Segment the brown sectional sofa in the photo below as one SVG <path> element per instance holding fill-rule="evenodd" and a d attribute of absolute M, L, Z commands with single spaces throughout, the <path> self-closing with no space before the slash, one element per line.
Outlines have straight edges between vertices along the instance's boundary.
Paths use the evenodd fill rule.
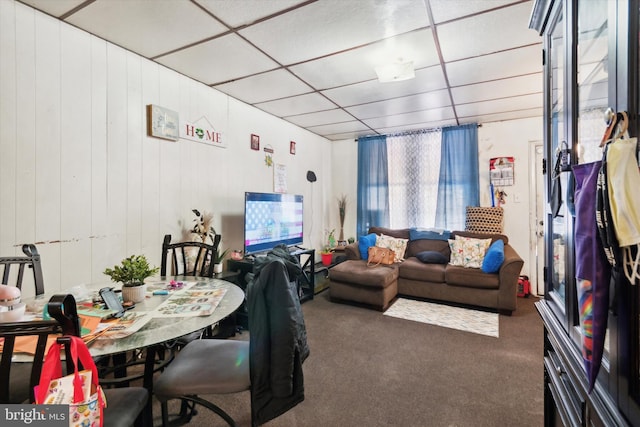
<path fill-rule="evenodd" d="M 494 309 L 503 314 L 509 314 L 516 309 L 517 285 L 523 261 L 508 241 L 508 237 L 500 234 L 486 234 L 458 231 L 451 232 L 451 239 L 456 235 L 477 238 L 492 238 L 492 243 L 497 239 L 503 239 L 505 260 L 496 274 L 483 273 L 481 269 L 459 267 L 448 264 L 427 264 L 418 260 L 415 255 L 423 251 L 437 251 L 450 258 L 450 250 L 447 240 L 409 240 L 405 254 L 405 261 L 389 266 L 366 267 L 366 261 L 361 259 L 358 243 L 348 245 L 345 250 L 346 261 L 335 266 L 329 270 L 331 300 L 337 302 L 354 302 L 372 306 L 384 312 L 397 295 L 401 295 L 483 307 Z M 382 234 L 398 238 L 409 239 L 409 229 L 391 229 L 372 226 L 368 233 Z"/>

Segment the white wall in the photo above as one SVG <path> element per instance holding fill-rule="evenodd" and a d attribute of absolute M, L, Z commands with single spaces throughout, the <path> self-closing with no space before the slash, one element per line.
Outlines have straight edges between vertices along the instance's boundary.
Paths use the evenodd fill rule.
<path fill-rule="evenodd" d="M 494 157 L 511 156 L 515 157 L 515 186 L 503 187 L 507 194 L 506 202 L 503 206 L 505 214 L 504 231 L 512 245 L 525 262 L 521 274 L 529 274 L 530 264 L 536 260 L 529 260 L 529 209 L 529 141 L 543 141 L 543 126 L 542 117 L 538 118 L 512 120 L 483 124 L 478 130 L 480 185 L 480 206 L 491 206 L 491 197 L 489 187 L 489 160 Z M 356 224 L 357 152 L 357 142 L 350 140 L 332 142 L 333 163 L 332 161 L 333 189 L 334 194 L 347 194 L 349 202 L 345 223 L 345 238 L 355 234 Z M 334 202 L 328 220 L 332 228 L 338 228 L 339 224 L 337 202 Z"/>
<path fill-rule="evenodd" d="M 305 195 L 305 246 L 319 248 L 326 219 L 325 208 L 332 199 L 330 141 L 262 112 L 170 70 L 16 2 L 4 0 L 0 2 L 0 246 L 0 255 L 21 255 L 21 244 L 35 242 L 42 256 L 46 291 L 55 291 L 83 283 L 105 282 L 103 269 L 134 253 L 145 253 L 153 264 L 159 265 L 163 235 L 169 233 L 179 239 L 184 228 L 192 225 L 192 208 L 213 212 L 216 229 L 223 235 L 222 248 L 241 249 L 244 191 L 273 191 L 273 169 L 265 165 L 265 152 L 250 150 L 250 134 L 259 134 L 261 148 L 270 143 L 274 150 L 274 162 L 287 165 L 288 192 Z M 186 140 L 175 142 L 146 136 L 146 107 L 154 103 L 178 112 L 183 120 L 193 121 L 205 116 L 228 143 L 225 149 Z M 307 170 L 314 170 L 319 178 L 312 188 L 305 178 Z M 296 141 L 296 156 L 289 153 L 289 141 Z"/>

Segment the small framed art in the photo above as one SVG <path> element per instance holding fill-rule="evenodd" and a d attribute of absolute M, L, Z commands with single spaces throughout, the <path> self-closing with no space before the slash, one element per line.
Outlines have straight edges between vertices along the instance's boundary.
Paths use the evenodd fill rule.
<path fill-rule="evenodd" d="M 157 105 L 149 104 L 147 106 L 148 136 L 176 141 L 179 139 L 179 116 L 177 112 L 168 109 Z"/>
<path fill-rule="evenodd" d="M 292 141 L 290 141 L 290 154 L 295 155 L 296 153 L 296 142 Z"/>
<path fill-rule="evenodd" d="M 259 136 L 254 134 L 251 134 L 250 145 L 251 149 L 254 150 L 258 151 L 260 149 Z"/>

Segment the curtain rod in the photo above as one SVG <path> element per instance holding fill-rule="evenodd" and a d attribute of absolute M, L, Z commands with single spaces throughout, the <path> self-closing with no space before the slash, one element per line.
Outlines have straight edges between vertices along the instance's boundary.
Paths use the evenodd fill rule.
<path fill-rule="evenodd" d="M 388 134 L 383 134 L 369 135 L 364 137 L 383 136 L 400 136 L 407 135 L 424 133 L 433 132 L 444 129 L 445 128 L 462 126 L 464 125 L 454 125 L 450 126 L 441 127 L 425 129 L 396 133 Z M 477 128 L 482 127 L 482 124 L 476 124 Z M 357 142 L 358 138 L 356 138 L 353 140 Z"/>

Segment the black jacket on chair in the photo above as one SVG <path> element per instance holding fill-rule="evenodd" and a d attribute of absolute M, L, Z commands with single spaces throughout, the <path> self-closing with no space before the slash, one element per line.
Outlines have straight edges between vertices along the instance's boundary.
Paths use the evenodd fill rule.
<path fill-rule="evenodd" d="M 306 336 L 306 330 L 300 304 L 295 280 L 301 271 L 297 258 L 290 255 L 286 248 L 277 248 L 255 262 L 254 276 L 247 285 L 247 301 L 249 317 L 250 343 L 250 368 L 252 409 L 254 413 L 253 419 L 259 426 L 289 410 L 304 400 L 304 386 L 302 364 L 309 354 Z"/>

